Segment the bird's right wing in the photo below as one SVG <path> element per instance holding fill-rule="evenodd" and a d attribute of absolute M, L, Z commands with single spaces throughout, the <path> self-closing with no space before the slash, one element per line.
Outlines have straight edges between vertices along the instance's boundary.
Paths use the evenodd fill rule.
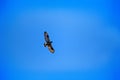
<path fill-rule="evenodd" d="M 51 53 L 54 53 L 55 51 L 51 44 L 47 46 L 49 47 L 48 48 Z"/>

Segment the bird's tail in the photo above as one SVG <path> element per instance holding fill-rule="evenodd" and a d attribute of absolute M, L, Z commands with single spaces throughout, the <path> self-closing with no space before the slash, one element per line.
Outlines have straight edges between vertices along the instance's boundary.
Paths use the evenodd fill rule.
<path fill-rule="evenodd" d="M 46 47 L 46 45 L 48 44 L 44 43 L 44 47 Z"/>

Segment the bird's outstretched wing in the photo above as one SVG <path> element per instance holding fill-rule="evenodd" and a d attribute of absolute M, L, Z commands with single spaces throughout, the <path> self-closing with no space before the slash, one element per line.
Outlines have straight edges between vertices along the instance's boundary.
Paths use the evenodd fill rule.
<path fill-rule="evenodd" d="M 53 47 L 52 48 L 52 44 L 51 44 L 47 46 L 49 47 L 48 48 L 51 53 L 54 53 L 55 51 Z"/>
<path fill-rule="evenodd" d="M 49 36 L 47 32 L 44 32 L 44 37 L 46 42 L 50 42 Z"/>

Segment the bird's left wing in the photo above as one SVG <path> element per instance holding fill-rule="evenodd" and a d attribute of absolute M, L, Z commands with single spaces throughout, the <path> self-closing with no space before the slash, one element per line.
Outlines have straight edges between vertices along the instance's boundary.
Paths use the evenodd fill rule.
<path fill-rule="evenodd" d="M 47 32 L 44 32 L 44 37 L 46 42 L 50 42 L 49 36 Z"/>

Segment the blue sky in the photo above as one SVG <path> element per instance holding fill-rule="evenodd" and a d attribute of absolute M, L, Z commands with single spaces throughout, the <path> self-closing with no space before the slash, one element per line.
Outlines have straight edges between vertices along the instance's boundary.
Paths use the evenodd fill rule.
<path fill-rule="evenodd" d="M 1 67 L 0 68 L 1 80 L 120 80 L 120 68 L 119 70 L 120 65 L 119 61 L 120 53 L 120 27 L 119 29 L 120 24 L 119 5 L 119 1 L 115 0 L 84 0 L 79 1 L 75 0 L 74 1 L 70 0 L 64 0 L 66 1 L 60 0 L 50 1 L 46 0 L 42 1 L 43 0 L 16 0 L 18 1 L 10 0 L 5 1 L 1 1 L 0 25 L 1 25 L 0 29 L 1 33 L 1 41 L 2 47 L 1 45 L 0 63 Z M 55 54 L 51 54 L 48 49 L 43 46 L 44 42 L 44 38 L 43 34 L 45 30 L 50 34 L 50 38 L 53 42 L 53 46 L 55 49 Z"/>

